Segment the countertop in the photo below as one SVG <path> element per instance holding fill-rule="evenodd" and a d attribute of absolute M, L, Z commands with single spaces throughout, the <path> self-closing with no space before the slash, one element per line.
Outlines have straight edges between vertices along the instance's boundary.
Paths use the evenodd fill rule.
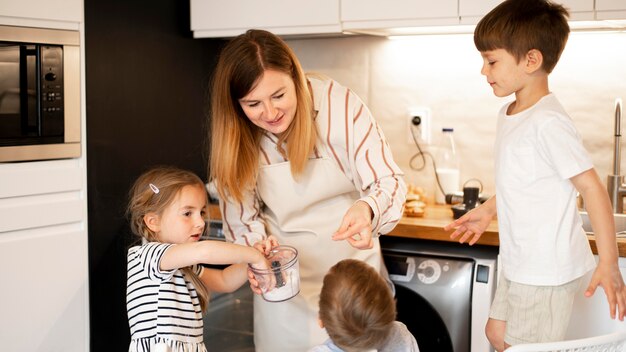
<path fill-rule="evenodd" d="M 423 217 L 403 217 L 393 231 L 387 235 L 401 237 L 443 241 L 454 242 L 458 241 L 449 238 L 451 231 L 444 231 L 443 227 L 447 224 L 453 221 L 452 212 L 449 205 L 430 205 L 425 208 L 425 213 Z M 497 220 L 493 220 L 476 244 L 495 246 L 499 245 Z M 626 257 L 626 239 L 618 238 L 617 242 L 620 257 Z M 209 208 L 209 212 L 211 219 L 220 219 L 221 215 L 217 205 L 212 204 Z M 598 254 L 594 236 L 587 236 L 594 254 Z"/>

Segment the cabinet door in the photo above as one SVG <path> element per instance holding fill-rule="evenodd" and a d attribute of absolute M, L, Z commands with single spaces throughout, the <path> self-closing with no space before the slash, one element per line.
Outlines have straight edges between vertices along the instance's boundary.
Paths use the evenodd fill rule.
<path fill-rule="evenodd" d="M 460 0 L 459 5 L 459 12 L 462 24 L 475 24 L 486 14 L 503 1 L 501 0 Z M 594 5 L 593 0 L 557 0 L 554 2 L 563 4 L 570 12 L 570 20 L 593 20 Z M 619 2 L 624 0 L 615 0 Z"/>
<path fill-rule="evenodd" d="M 594 20 L 594 0 L 559 0 L 555 2 L 563 4 L 569 11 L 570 13 L 569 21 L 585 20 Z"/>
<path fill-rule="evenodd" d="M 626 0 L 596 0 L 596 12 L 598 20 L 626 20 Z"/>
<path fill-rule="evenodd" d="M 457 0 L 440 0 L 436 1 L 422 0 L 389 0 L 384 3 L 376 0 L 341 0 L 341 18 L 344 29 L 367 29 L 402 27 L 430 25 L 445 25 L 458 24 L 458 5 Z"/>
<path fill-rule="evenodd" d="M 83 0 L 20 0 L 18 1 L 0 1 L 0 15 L 3 16 L 27 19 L 60 21 L 75 22 L 83 22 Z"/>
<path fill-rule="evenodd" d="M 622 0 L 596 0 L 596 10 L 599 11 L 624 10 L 626 10 L 626 1 Z"/>
<path fill-rule="evenodd" d="M 203 0 L 191 0 L 191 28 L 194 33 L 194 37 L 229 37 L 238 35 L 252 28 L 265 29 L 279 35 L 301 34 L 342 33 L 339 19 L 339 0 L 294 1 L 282 0 L 267 0 L 263 1 L 251 0 L 235 0 L 225 1 Z"/>

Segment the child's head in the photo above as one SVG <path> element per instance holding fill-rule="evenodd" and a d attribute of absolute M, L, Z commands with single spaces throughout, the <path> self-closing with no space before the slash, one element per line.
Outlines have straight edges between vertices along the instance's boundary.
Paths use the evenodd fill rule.
<path fill-rule="evenodd" d="M 538 50 L 542 54 L 543 60 L 542 68 L 546 73 L 550 73 L 556 65 L 568 39 L 569 27 L 567 22 L 568 12 L 563 6 L 544 0 L 506 0 L 497 6 L 481 19 L 474 32 L 474 41 L 478 50 L 482 52 L 500 49 L 504 49 L 519 61 L 532 49 Z"/>
<path fill-rule="evenodd" d="M 396 317 L 395 303 L 389 286 L 378 272 L 365 262 L 353 259 L 345 259 L 334 265 L 324 277 L 319 304 L 319 318 L 334 344 L 346 351 L 360 351 L 366 349 L 379 348 L 384 344 L 390 333 Z"/>
<path fill-rule="evenodd" d="M 186 242 L 190 239 L 198 240 L 204 229 L 206 218 L 207 195 L 204 184 L 198 176 L 191 172 L 173 167 L 156 167 L 142 174 L 135 182 L 130 192 L 130 199 L 127 212 L 130 218 L 130 225 L 133 233 L 150 241 L 156 241 L 174 243 Z M 158 238 L 163 231 L 163 238 Z"/>

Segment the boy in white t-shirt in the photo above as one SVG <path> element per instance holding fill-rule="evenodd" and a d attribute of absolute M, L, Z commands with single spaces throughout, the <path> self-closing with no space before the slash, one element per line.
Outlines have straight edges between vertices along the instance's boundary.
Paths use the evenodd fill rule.
<path fill-rule="evenodd" d="M 599 285 L 603 287 L 609 303 L 611 318 L 623 319 L 626 312 L 626 291 L 618 266 L 618 255 L 611 206 L 608 195 L 593 166 L 572 121 L 548 87 L 548 76 L 556 64 L 568 38 L 567 10 L 560 5 L 544 0 L 507 0 L 496 7 L 479 22 L 474 33 L 474 42 L 483 59 L 481 74 L 485 75 L 496 96 L 505 97 L 515 93 L 515 100 L 505 105 L 499 112 L 495 148 L 495 168 L 496 194 L 482 205 L 446 226 L 445 230 L 456 229 L 450 236 L 474 245 L 497 212 L 500 238 L 501 277 L 486 328 L 487 337 L 497 350 L 501 351 L 514 344 L 563 340 L 569 322 L 574 296 L 581 283 L 583 275 L 596 268 L 585 294 L 591 296 Z M 583 196 L 595 234 L 599 258 L 597 268 L 576 207 L 576 191 Z"/>

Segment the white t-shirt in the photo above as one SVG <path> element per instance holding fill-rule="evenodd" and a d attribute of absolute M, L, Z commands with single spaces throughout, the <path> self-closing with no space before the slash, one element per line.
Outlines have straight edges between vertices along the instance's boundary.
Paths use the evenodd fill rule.
<path fill-rule="evenodd" d="M 552 92 L 533 106 L 515 115 L 505 115 L 510 103 L 504 106 L 499 113 L 495 147 L 495 174 L 500 246 L 500 255 L 504 276 L 511 281 L 531 285 L 559 285 L 580 277 L 595 267 L 595 261 L 583 229 L 576 205 L 576 190 L 570 178 L 590 169 L 593 165 L 571 120 Z"/>

